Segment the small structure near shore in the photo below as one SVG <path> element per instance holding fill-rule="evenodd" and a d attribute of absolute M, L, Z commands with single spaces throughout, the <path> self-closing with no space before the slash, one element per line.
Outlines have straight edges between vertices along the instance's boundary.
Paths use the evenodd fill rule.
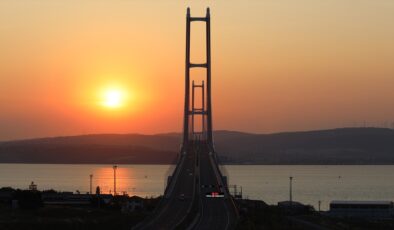
<path fill-rule="evenodd" d="M 349 217 L 370 218 L 390 218 L 394 217 L 394 203 L 391 201 L 332 201 L 330 204 L 330 209 L 328 214 L 337 217 Z"/>
<path fill-rule="evenodd" d="M 32 191 L 37 191 L 37 185 L 32 181 L 30 185 L 29 186 L 29 190 Z"/>
<path fill-rule="evenodd" d="M 130 197 L 122 203 L 122 207 L 121 208 L 122 212 L 133 212 L 139 210 L 143 210 L 144 206 L 144 199 L 140 197 L 136 196 L 131 196 L 133 197 Z"/>
<path fill-rule="evenodd" d="M 47 205 L 90 205 L 91 203 L 91 195 L 89 194 L 75 194 L 71 192 L 43 192 L 41 196 L 44 204 Z"/>

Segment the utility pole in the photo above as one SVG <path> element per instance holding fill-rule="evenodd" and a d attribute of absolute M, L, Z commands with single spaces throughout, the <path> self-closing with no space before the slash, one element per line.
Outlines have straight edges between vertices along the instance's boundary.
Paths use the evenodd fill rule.
<path fill-rule="evenodd" d="M 321 200 L 319 200 L 318 203 L 318 212 L 322 211 L 321 210 Z"/>
<path fill-rule="evenodd" d="M 90 174 L 90 193 L 92 196 L 92 182 L 93 174 Z"/>
<path fill-rule="evenodd" d="M 117 166 L 115 165 L 113 166 L 114 174 L 114 197 L 117 193 L 116 192 L 116 174 Z"/>
<path fill-rule="evenodd" d="M 292 183 L 293 177 L 291 176 L 288 178 L 290 179 L 290 183 L 289 196 L 290 205 L 292 206 Z"/>

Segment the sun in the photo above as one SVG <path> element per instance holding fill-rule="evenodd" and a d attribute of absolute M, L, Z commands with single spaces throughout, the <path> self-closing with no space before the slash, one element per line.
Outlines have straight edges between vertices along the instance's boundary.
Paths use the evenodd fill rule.
<path fill-rule="evenodd" d="M 105 107 L 112 108 L 117 108 L 122 106 L 123 105 L 124 97 L 124 93 L 122 90 L 118 89 L 109 89 L 104 92 L 103 99 L 103 104 Z"/>

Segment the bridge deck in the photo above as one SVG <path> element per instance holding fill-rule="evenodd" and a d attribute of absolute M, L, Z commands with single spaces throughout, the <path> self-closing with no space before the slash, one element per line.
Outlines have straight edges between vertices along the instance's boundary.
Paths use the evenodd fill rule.
<path fill-rule="evenodd" d="M 232 200 L 224 186 L 219 170 L 209 151 L 207 143 L 201 143 L 190 144 L 188 153 L 183 156 L 178 166 L 180 171 L 178 176 L 174 182 L 172 191 L 167 189 L 167 193 L 154 215 L 141 226 L 135 229 L 184 229 L 187 227 L 191 229 L 213 229 L 217 230 L 226 229 L 234 229 L 237 221 L 237 210 Z M 220 192 L 224 193 L 224 197 L 210 198 L 205 195 L 212 192 Z"/>
<path fill-rule="evenodd" d="M 199 152 L 200 162 L 199 172 L 200 174 L 200 199 L 201 203 L 200 214 L 200 218 L 198 223 L 193 229 L 234 229 L 237 219 L 237 214 L 235 208 L 232 203 L 231 197 L 227 193 L 222 180 L 221 175 L 216 166 L 212 156 L 209 153 L 208 146 L 202 145 Z M 220 197 L 214 198 L 205 196 L 213 192 L 224 193 L 224 198 Z"/>
<path fill-rule="evenodd" d="M 173 178 L 177 180 L 171 183 L 175 183 L 173 189 L 170 194 L 165 194 L 169 197 L 164 197 L 154 216 L 153 215 L 147 223 L 135 229 L 150 229 L 154 230 L 165 229 L 173 229 L 182 222 L 191 206 L 191 202 L 194 195 L 196 155 L 195 151 L 190 151 L 184 157 L 183 155 L 180 164 L 180 170 L 178 178 Z"/>

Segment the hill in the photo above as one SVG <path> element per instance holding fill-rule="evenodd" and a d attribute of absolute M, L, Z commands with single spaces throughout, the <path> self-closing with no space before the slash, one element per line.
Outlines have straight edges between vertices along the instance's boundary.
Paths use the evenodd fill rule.
<path fill-rule="evenodd" d="M 394 130 L 381 128 L 344 128 L 339 129 L 269 134 L 256 134 L 228 131 L 218 131 L 214 132 L 215 146 L 221 162 L 227 164 L 394 164 Z M 89 163 L 118 164 L 167 164 L 175 162 L 180 148 L 181 134 L 170 134 L 147 135 L 133 134 L 102 134 L 48 138 L 0 142 L 0 163 Z"/>

